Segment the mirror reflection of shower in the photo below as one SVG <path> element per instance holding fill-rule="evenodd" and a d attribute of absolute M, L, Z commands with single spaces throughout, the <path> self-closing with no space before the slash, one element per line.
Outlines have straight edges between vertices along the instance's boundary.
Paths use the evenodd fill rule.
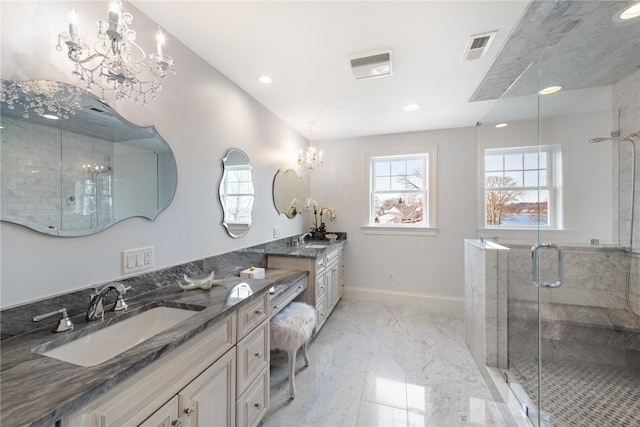
<path fill-rule="evenodd" d="M 611 137 L 598 137 L 589 140 L 589 143 L 599 143 L 608 141 L 619 142 L 629 142 L 632 148 L 631 163 L 631 196 L 630 229 L 629 247 L 627 260 L 625 294 L 626 302 L 628 307 L 631 312 L 640 317 L 640 310 L 633 307 L 630 296 L 632 262 L 633 254 L 634 216 L 635 218 L 635 197 L 636 167 L 636 143 L 634 139 L 640 136 L 640 131 L 636 132 L 624 137 L 620 136 L 619 131 L 617 132 L 612 132 Z"/>
<path fill-rule="evenodd" d="M 82 171 L 87 174 L 87 177 L 75 183 L 74 195 L 68 199 L 75 203 L 74 209 L 74 213 L 85 216 L 90 215 L 90 222 L 89 226 L 91 229 L 96 228 L 111 221 L 113 204 L 112 191 L 112 170 L 111 166 L 94 163 L 82 164 Z"/>

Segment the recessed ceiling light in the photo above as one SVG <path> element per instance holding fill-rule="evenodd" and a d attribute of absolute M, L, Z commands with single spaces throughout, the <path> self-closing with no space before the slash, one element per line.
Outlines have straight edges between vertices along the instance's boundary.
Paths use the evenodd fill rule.
<path fill-rule="evenodd" d="M 636 1 L 628 5 L 614 16 L 614 21 L 619 22 L 627 21 L 636 18 L 640 16 L 640 1 Z"/>
<path fill-rule="evenodd" d="M 508 126 L 508 123 L 500 123 L 495 125 L 496 128 L 503 128 Z"/>
<path fill-rule="evenodd" d="M 560 91 L 562 88 L 562 86 L 558 86 L 550 86 L 543 89 L 539 91 L 539 94 L 542 95 L 546 95 L 554 93 Z"/>
<path fill-rule="evenodd" d="M 404 105 L 403 110 L 408 112 L 417 110 L 421 107 L 420 106 L 419 104 L 409 104 L 405 106 Z"/>
<path fill-rule="evenodd" d="M 59 120 L 59 117 L 55 115 L 51 114 L 43 114 L 42 117 L 52 120 Z"/>
<path fill-rule="evenodd" d="M 258 78 L 258 81 L 263 84 L 269 84 L 273 81 L 271 77 L 264 75 L 263 75 Z"/>

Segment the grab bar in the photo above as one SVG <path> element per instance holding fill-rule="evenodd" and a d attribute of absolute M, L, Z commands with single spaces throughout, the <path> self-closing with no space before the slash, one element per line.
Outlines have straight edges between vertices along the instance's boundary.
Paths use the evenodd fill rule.
<path fill-rule="evenodd" d="M 541 288 L 558 288 L 563 284 L 564 278 L 564 253 L 562 248 L 558 245 L 547 243 L 539 243 L 531 247 L 532 257 L 532 280 L 535 285 Z M 544 249 L 553 249 L 557 251 L 558 255 L 558 276 L 555 283 L 540 281 L 540 251 Z"/>

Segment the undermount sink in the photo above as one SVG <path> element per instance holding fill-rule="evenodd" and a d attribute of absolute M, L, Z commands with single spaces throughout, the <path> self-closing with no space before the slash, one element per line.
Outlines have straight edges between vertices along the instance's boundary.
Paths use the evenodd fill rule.
<path fill-rule="evenodd" d="M 302 247 L 305 249 L 322 249 L 327 247 L 329 245 L 327 244 L 307 244 Z"/>
<path fill-rule="evenodd" d="M 72 341 L 47 350 L 50 345 L 45 344 L 32 349 L 32 352 L 77 365 L 86 367 L 95 366 L 106 361 L 162 332 L 196 314 L 204 307 L 189 309 L 161 306 L 157 306 L 77 338 Z"/>

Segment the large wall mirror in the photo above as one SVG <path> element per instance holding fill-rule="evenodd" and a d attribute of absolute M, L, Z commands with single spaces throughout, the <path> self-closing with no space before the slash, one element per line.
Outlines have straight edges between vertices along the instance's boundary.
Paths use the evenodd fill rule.
<path fill-rule="evenodd" d="M 296 173 L 292 168 L 285 171 L 279 171 L 274 178 L 273 189 L 273 198 L 275 207 L 278 212 L 285 215 L 289 218 L 293 218 L 302 210 L 304 205 L 305 191 L 304 181 Z"/>
<path fill-rule="evenodd" d="M 230 149 L 223 159 L 223 175 L 220 183 L 219 192 L 219 196 L 223 211 L 223 224 L 230 236 L 236 238 L 244 236 L 249 230 L 252 220 L 252 211 L 254 200 L 254 186 L 252 180 L 252 168 L 248 157 L 242 150 L 236 149 Z"/>
<path fill-rule="evenodd" d="M 1 191 L 0 220 L 25 226 L 40 232 L 57 236 L 85 236 L 101 231 L 124 219 L 137 216 L 153 219 L 171 203 L 176 189 L 177 175 L 176 162 L 169 146 L 153 127 L 139 127 L 127 121 L 95 96 L 72 85 L 50 81 L 15 82 L 2 79 L 1 126 Z M 33 110 L 33 105 L 43 108 L 39 112 Z M 75 113 L 65 112 L 68 108 Z"/>

